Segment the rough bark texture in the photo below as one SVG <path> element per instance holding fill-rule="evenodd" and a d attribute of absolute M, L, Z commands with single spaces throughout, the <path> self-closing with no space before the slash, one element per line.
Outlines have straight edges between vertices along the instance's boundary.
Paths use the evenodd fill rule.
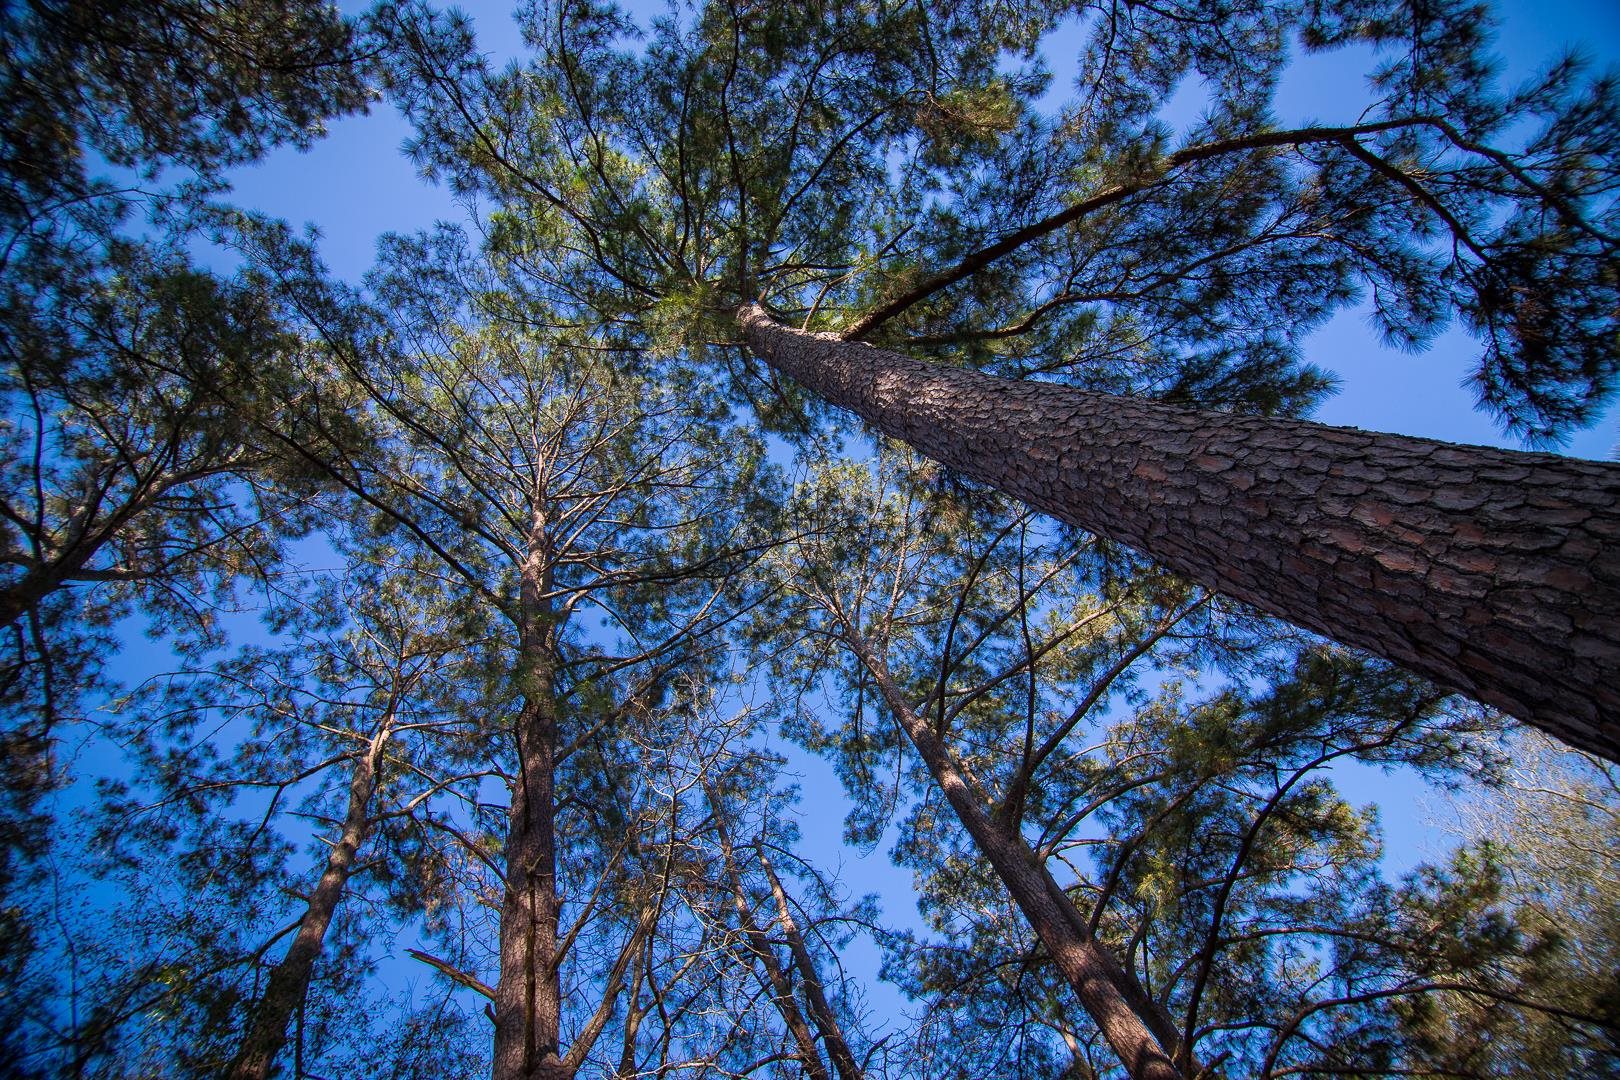
<path fill-rule="evenodd" d="M 749 346 L 765 363 L 923 454 L 1058 518 L 1141 550 L 1181 574 L 1325 636 L 1369 651 L 1541 728 L 1580 749 L 1620 761 L 1620 464 L 1461 445 L 1290 420 L 1199 411 L 929 364 L 868 345 L 784 328 L 756 304 L 738 313 Z"/>
<path fill-rule="evenodd" d="M 987 801 L 958 766 L 950 752 L 928 723 L 913 710 L 879 658 L 860 635 L 851 632 L 847 639 L 981 854 L 988 859 L 1062 974 L 1133 1080 L 1176 1080 L 1180 1076 L 1166 1048 L 1155 1038 L 1142 1014 L 1131 1003 L 1133 979 L 1070 915 L 1071 908 L 1053 895 L 1056 890 L 1043 866 L 1021 837 L 998 826 L 988 814 Z"/>
<path fill-rule="evenodd" d="M 506 852 L 506 879 L 500 927 L 500 973 L 495 996 L 494 1080 L 565 1080 L 573 1074 L 560 1055 L 561 996 L 557 961 L 559 905 L 556 883 L 555 806 L 554 792 L 557 721 L 551 650 L 551 615 L 543 599 L 549 591 L 551 562 L 543 515 L 536 515 L 528 560 L 521 569 L 519 678 L 524 697 L 516 727 L 518 775 L 513 787 Z"/>
<path fill-rule="evenodd" d="M 376 786 L 377 769 L 393 724 L 391 716 L 373 737 L 364 756 L 357 760 L 349 789 L 349 798 L 340 836 L 330 851 L 325 869 L 308 901 L 306 912 L 281 964 L 272 971 L 265 994 L 256 1007 L 252 1026 L 231 1068 L 231 1080 L 264 1080 L 271 1075 L 272 1066 L 285 1044 L 288 1024 L 307 994 L 313 967 L 321 952 L 325 936 L 352 871 L 357 853 L 364 842 L 370 826 L 369 806 Z"/>

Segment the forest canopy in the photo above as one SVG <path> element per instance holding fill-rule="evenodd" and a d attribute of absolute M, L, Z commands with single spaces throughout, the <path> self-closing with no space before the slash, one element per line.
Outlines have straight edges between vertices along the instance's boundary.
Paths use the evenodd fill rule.
<path fill-rule="evenodd" d="M 1451 0 L 677 3 L 645 13 L 587 0 L 521 3 L 521 55 L 500 67 L 469 17 L 423 1 L 342 12 L 313 0 L 22 1 L 0 10 L 0 439 L 0 1076 L 461 1077 L 549 1080 L 579 1076 L 1171 1078 L 1602 1075 L 1620 1055 L 1620 464 L 1553 452 L 1606 417 L 1620 373 L 1620 73 L 1572 53 L 1508 80 L 1492 9 Z M 364 276 L 333 274 L 321 239 L 232 194 L 240 170 L 370 112 L 398 111 L 415 168 L 454 196 L 460 218 L 378 235 Z M 1370 319 L 1386 349 L 1417 352 L 1458 329 L 1474 348 L 1465 392 L 1515 446 L 1483 447 L 1313 422 L 1337 384 L 1312 335 L 1349 311 Z M 1297 123 L 1280 89 L 1291 66 L 1327 56 L 1360 64 L 1367 101 Z M 1401 805 L 1442 805 L 1419 854 Z M 1166 120 L 1193 87 L 1197 117 Z"/>

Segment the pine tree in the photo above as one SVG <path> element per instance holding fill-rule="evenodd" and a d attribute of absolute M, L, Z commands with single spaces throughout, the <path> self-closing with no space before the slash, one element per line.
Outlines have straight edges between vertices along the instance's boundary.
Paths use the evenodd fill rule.
<path fill-rule="evenodd" d="M 1616 107 L 1613 84 L 1566 61 L 1511 92 L 1492 84 L 1486 13 L 1460 4 L 1275 5 L 1208 18 L 1196 3 L 1091 20 L 1077 102 L 1054 123 L 1029 107 L 1043 78 L 1002 72 L 1000 51 L 1028 54 L 1056 13 L 1045 5 L 868 8 L 827 2 L 777 13 L 707 5 L 660 25 L 640 58 L 613 49 L 616 16 L 561 20 L 539 11 L 530 29 L 540 55 L 526 72 L 488 73 L 471 54 L 464 26 L 418 17 L 392 25 L 393 85 L 419 126 L 422 159 L 510 209 L 502 223 L 537 246 L 565 236 L 598 287 L 580 298 L 609 318 L 634 317 L 660 340 L 750 347 L 712 350 L 735 374 L 734 388 L 790 429 L 807 421 L 779 373 L 956 469 L 1003 487 L 1048 513 L 1119 538 L 1186 574 L 1296 622 L 1391 659 L 1599 753 L 1620 754 L 1612 714 L 1616 468 L 1197 412 L 1077 394 L 1086 388 L 1243 412 L 1297 413 L 1326 385 L 1300 358 L 1300 334 L 1370 289 L 1387 336 L 1415 348 L 1455 318 L 1480 337 L 1479 398 L 1515 429 L 1546 438 L 1590 418 L 1614 387 Z M 1269 116 L 1274 87 L 1294 35 L 1314 49 L 1367 44 L 1390 50 L 1376 108 L 1358 121 L 1279 130 Z M 1175 149 L 1152 113 L 1189 71 L 1211 86 L 1208 117 Z M 934 353 L 932 365 L 857 344 L 868 336 Z M 1563 693 L 1543 677 L 1551 665 L 1574 670 Z M 838 338 L 794 335 L 763 312 Z M 1017 384 L 980 380 L 957 367 L 1015 375 Z"/>
<path fill-rule="evenodd" d="M 1620 758 L 1620 703 L 1611 669 L 1620 647 L 1609 613 L 1620 609 L 1615 537 L 1620 535 L 1620 469 L 1616 465 L 1327 427 L 1302 421 L 1189 410 L 926 364 L 883 349 L 788 330 L 755 305 L 744 315 L 752 350 L 779 370 L 962 475 L 985 482 L 1060 520 L 1130 545 L 1188 578 L 1339 641 L 1360 647 L 1514 715 L 1591 752 Z"/>
<path fill-rule="evenodd" d="M 226 167 L 255 159 L 278 144 L 308 145 L 328 117 L 361 108 L 369 94 L 352 24 L 321 3 L 293 3 L 273 12 L 251 3 L 70 3 L 41 0 L 0 9 L 0 463 L 0 712 L 0 889 L 6 893 L 6 1009 L 12 1008 L 11 978 L 27 972 L 34 933 L 11 894 L 42 889 L 53 824 L 39 800 L 66 781 L 56 751 L 61 726 L 103 687 L 102 663 L 118 646 L 111 627 L 137 604 L 193 645 L 217 636 L 217 610 L 244 576 L 262 579 L 284 539 L 305 530 L 299 512 L 307 492 L 284 470 L 277 488 L 261 482 L 272 467 L 263 449 L 226 416 L 240 407 L 264 415 L 274 407 L 210 392 L 209 383 L 235 386 L 242 367 L 296 369 L 282 350 L 287 341 L 266 314 L 262 282 L 204 270 L 187 249 L 201 237 Z"/>
<path fill-rule="evenodd" d="M 355 1017 L 369 1014 L 368 975 L 392 926 L 378 909 L 409 914 L 432 904 L 433 868 L 418 852 L 433 819 L 474 803 L 482 760 L 465 753 L 472 725 L 461 705 L 478 659 L 469 611 L 446 606 L 421 565 L 378 569 L 352 564 L 345 574 L 314 575 L 303 590 L 285 584 L 272 618 L 281 630 L 271 644 L 240 644 L 224 656 L 154 676 L 108 711 L 123 762 L 98 778 L 96 805 L 61 819 L 50 865 L 78 910 L 58 914 L 29 976 L 78 1002 L 76 1020 L 56 1003 L 34 1006 L 20 1030 L 30 1057 L 198 1076 L 267 1075 L 285 1044 L 306 1064 L 330 1059 L 334 1043 L 360 1037 Z M 60 973 L 63 956 L 76 958 L 71 988 Z"/>
<path fill-rule="evenodd" d="M 477 605 L 497 625 L 489 651 L 484 753 L 511 788 L 502 841 L 491 843 L 486 819 L 464 845 L 469 856 L 501 869 L 496 979 L 461 970 L 465 985 L 486 984 L 494 1000 L 496 1077 L 574 1075 L 593 1052 L 651 927 L 623 909 L 643 887 L 622 880 L 637 864 L 624 861 L 624 829 L 638 829 L 627 794 L 638 774 L 623 740 L 640 717 L 656 712 L 677 677 L 698 677 L 718 656 L 712 635 L 745 602 L 746 567 L 765 535 L 747 513 L 767 508 L 771 479 L 758 443 L 737 426 L 696 375 L 655 385 L 613 337 L 569 324 L 547 307 L 548 293 L 530 293 L 502 247 L 471 253 L 459 233 L 447 228 L 423 236 L 391 238 L 372 281 L 372 328 L 358 337 L 332 331 L 328 318 L 346 319 L 354 308 L 342 292 L 324 281 L 310 255 L 271 237 L 260 251 L 305 319 L 309 334 L 370 400 L 367 452 L 319 462 L 382 543 L 436 562 L 444 589 Z M 587 1003 L 573 1044 L 564 1045 L 567 978 L 571 968 Z M 573 909 L 577 897 L 614 897 Z M 595 933 L 615 941 L 608 959 Z"/>
<path fill-rule="evenodd" d="M 937 1016 L 918 1036 L 933 1047 L 930 1071 L 1026 1075 L 1072 1066 L 1082 1075 L 1138 1074 L 1195 1075 L 1208 1068 L 1258 1076 L 1273 1068 L 1385 1068 L 1399 1018 L 1395 990 L 1413 999 L 1440 989 L 1410 976 L 1414 966 L 1458 943 L 1422 942 L 1401 927 L 1390 888 L 1377 878 L 1377 822 L 1346 803 L 1331 783 L 1335 763 L 1407 768 L 1442 782 L 1492 768 L 1497 758 L 1479 743 L 1493 720 L 1386 664 L 1304 640 L 1101 546 L 1049 533 L 1033 515 L 985 492 L 906 482 L 913 470 L 882 456 L 872 466 L 832 465 L 793 504 L 802 538 L 782 553 L 794 600 L 770 611 L 760 629 L 784 698 L 813 701 L 822 689 L 836 705 L 799 718 L 790 731 L 835 762 L 856 807 L 846 829 L 868 843 L 897 821 L 896 857 L 917 874 L 930 935 L 901 945 L 892 970 Z"/>

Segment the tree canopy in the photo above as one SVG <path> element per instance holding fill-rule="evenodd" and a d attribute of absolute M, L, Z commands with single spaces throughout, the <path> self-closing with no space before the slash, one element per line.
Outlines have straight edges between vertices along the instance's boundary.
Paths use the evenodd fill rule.
<path fill-rule="evenodd" d="M 1620 97 L 1616 74 L 1570 55 L 1506 86 L 1486 6 L 1449 0 L 754 3 L 682 0 L 646 21 L 597 0 L 528 0 L 516 12 L 525 52 L 498 70 L 465 15 L 412 0 L 346 16 L 324 5 L 192 0 L 118 6 L 27 0 L 0 14 L 0 296 L 0 1076 L 408 1076 L 1219 1077 L 1598 1074 L 1620 1056 L 1612 899 L 1620 848 L 1620 466 L 1549 452 L 1608 408 L 1620 376 Z M 412 161 L 461 200 L 463 219 L 381 236 L 364 279 L 338 280 L 317 236 L 230 202 L 232 171 L 382 101 L 410 122 Z M 1543 452 L 1469 447 L 1312 423 L 1336 376 L 1314 360 L 1312 332 L 1359 307 L 1391 348 L 1418 350 L 1458 326 L 1478 345 L 1468 391 L 1504 432 Z M 1399 850 L 1355 779 L 1381 773 L 1466 806 L 1461 842 L 1422 857 Z M 1285 123 L 1282 76 L 1301 54 L 1365 59 L 1369 104 Z M 838 852 L 891 857 L 914 891 L 877 897 Z M 1076 43 L 1074 86 L 1053 87 L 1053 35 Z M 1203 111 L 1178 132 L 1163 110 L 1192 86 Z"/>

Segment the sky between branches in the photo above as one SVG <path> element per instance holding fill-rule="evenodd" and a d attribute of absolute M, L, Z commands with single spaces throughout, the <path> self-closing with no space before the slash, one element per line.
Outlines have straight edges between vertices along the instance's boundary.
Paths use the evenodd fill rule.
<path fill-rule="evenodd" d="M 280 148 L 258 164 L 236 171 L 232 202 L 320 230 L 322 255 L 336 275 L 355 282 L 372 265 L 377 237 L 387 232 L 411 233 L 440 220 L 463 223 L 468 215 L 445 188 L 422 181 L 400 147 L 412 130 L 386 101 L 366 114 L 334 121 L 327 136 L 306 153 Z M 1467 443 L 1525 448 L 1474 406 L 1473 393 L 1462 384 L 1478 356 L 1478 346 L 1460 329 L 1449 330 L 1419 355 L 1384 346 L 1362 310 L 1344 310 L 1307 340 L 1305 359 L 1339 376 L 1340 388 L 1313 417 L 1323 422 Z M 1495 5 L 1500 22 L 1497 46 L 1507 84 L 1518 83 L 1567 50 L 1576 50 L 1598 70 L 1620 66 L 1620 4 L 1610 0 L 1504 0 Z M 1386 869 L 1397 874 L 1449 846 L 1451 838 L 1435 834 L 1433 795 L 1416 779 L 1386 776 L 1370 769 L 1339 768 L 1334 777 L 1350 802 L 1381 804 L 1387 843 Z M 1350 123 L 1370 99 L 1362 75 L 1372 67 L 1365 50 L 1339 50 L 1325 55 L 1299 56 L 1284 76 L 1277 96 L 1278 124 Z M 835 829 L 806 853 L 829 868 L 845 861 L 852 892 L 880 891 L 892 917 L 908 907 L 909 875 L 888 865 L 883 847 L 853 864 L 840 849 Z M 464 0 L 456 5 L 472 17 L 481 48 L 497 68 L 526 53 L 511 13 L 518 0 Z M 1073 98 L 1080 30 L 1072 20 L 1047 37 L 1041 50 L 1053 78 L 1041 105 L 1056 111 Z M 1587 458 L 1606 458 L 1620 451 L 1620 409 L 1612 404 L 1594 425 L 1572 433 L 1561 452 Z M 1201 88 L 1189 79 L 1160 114 L 1178 135 L 1193 125 L 1203 104 Z M 837 786 L 825 764 L 784 745 L 812 798 L 836 798 Z M 665 0 L 618 0 L 643 29 L 666 10 Z M 119 661 L 133 669 L 152 646 L 132 641 Z M 365 10 L 365 0 L 345 0 L 339 5 L 350 14 Z"/>
<path fill-rule="evenodd" d="M 460 221 L 466 216 L 444 188 L 423 183 L 399 149 L 410 128 L 385 101 L 366 115 L 334 121 L 329 135 L 306 154 L 284 148 L 236 174 L 235 202 L 298 224 L 313 223 L 322 233 L 321 253 L 335 272 L 352 282 L 371 265 L 376 237 L 385 232 L 412 232 L 439 220 Z M 1360 311 L 1345 310 L 1308 340 L 1305 359 L 1340 376 L 1340 389 L 1313 417 L 1323 422 L 1461 442 L 1524 448 L 1514 437 L 1503 435 L 1487 413 L 1475 410 L 1472 394 L 1461 384 L 1477 358 L 1477 346 L 1460 330 L 1447 331 L 1424 354 L 1408 354 L 1385 347 Z M 1507 0 L 1496 5 L 1501 23 L 1497 45 L 1507 83 L 1518 83 L 1565 50 L 1576 49 L 1599 70 L 1620 66 L 1620 3 L 1604 0 Z M 1368 98 L 1362 74 L 1370 68 L 1365 51 L 1340 50 L 1297 60 L 1285 74 L 1277 98 L 1280 124 L 1351 123 Z M 497 66 L 523 54 L 524 47 L 511 16 L 516 0 L 468 0 L 456 5 L 472 17 L 481 47 Z M 1072 97 L 1079 31 L 1071 22 L 1047 37 L 1042 50 L 1054 78 L 1042 104 L 1055 110 Z M 1561 451 L 1576 456 L 1607 459 L 1620 443 L 1620 410 L 1612 405 L 1595 425 L 1574 433 Z M 1180 133 L 1197 118 L 1202 102 L 1200 88 L 1189 79 L 1160 115 Z M 619 0 L 643 28 L 666 9 L 663 0 Z M 349 0 L 339 6 L 358 13 L 366 4 Z"/>

